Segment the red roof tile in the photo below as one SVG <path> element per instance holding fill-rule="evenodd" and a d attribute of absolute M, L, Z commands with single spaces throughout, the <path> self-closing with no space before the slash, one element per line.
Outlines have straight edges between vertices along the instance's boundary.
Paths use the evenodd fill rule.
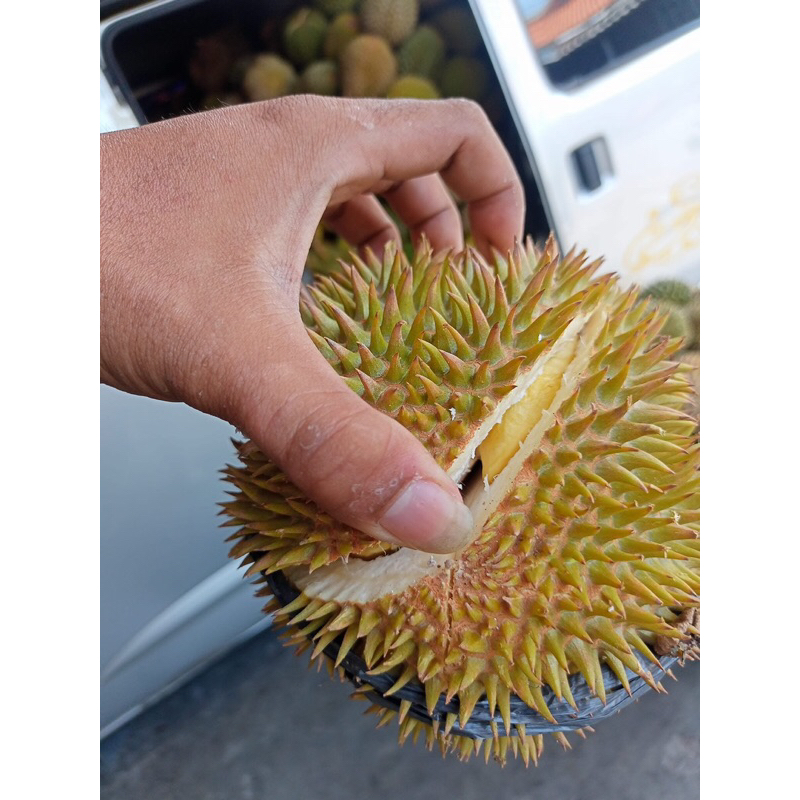
<path fill-rule="evenodd" d="M 597 14 L 606 10 L 614 4 L 617 0 L 552 0 L 547 9 L 527 25 L 529 35 L 535 47 L 540 48 L 545 47 L 570 31 L 586 24 Z"/>

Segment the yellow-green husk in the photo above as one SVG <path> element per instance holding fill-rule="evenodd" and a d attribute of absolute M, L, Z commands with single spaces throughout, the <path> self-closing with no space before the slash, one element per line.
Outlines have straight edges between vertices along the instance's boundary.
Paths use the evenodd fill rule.
<path fill-rule="evenodd" d="M 430 711 L 441 696 L 458 699 L 460 711 L 435 728 L 410 717 L 404 700 L 397 714 L 380 708 L 382 722 L 399 719 L 401 739 L 424 735 L 427 743 L 466 758 L 479 751 L 504 761 L 508 753 L 536 762 L 543 740 L 510 725 L 509 703 L 515 696 L 548 719 L 542 687 L 573 704 L 567 677 L 579 672 L 593 692 L 605 699 L 600 670 L 606 664 L 627 688 L 630 671 L 659 688 L 636 654 L 658 664 L 654 642 L 675 642 L 676 651 L 694 653 L 699 629 L 684 616 L 699 607 L 699 447 L 696 420 L 684 411 L 693 394 L 687 366 L 673 359 L 681 341 L 660 335 L 666 316 L 608 274 L 597 274 L 601 264 L 575 252 L 559 259 L 552 239 L 542 252 L 530 243 L 489 264 L 474 252 L 436 259 L 424 244 L 411 262 L 390 246 L 382 260 L 350 258 L 351 263 L 316 279 L 302 296 L 301 312 L 312 341 L 350 388 L 414 433 L 443 468 L 452 472 L 475 433 L 554 351 L 577 321 L 588 320 L 577 371 L 543 421 L 543 436 L 519 465 L 498 503 L 466 550 L 437 560 L 429 572 L 400 591 L 352 601 L 314 595 L 321 581 L 372 559 L 416 556 L 341 525 L 302 496 L 278 468 L 250 443 L 239 445 L 240 466 L 226 470 L 235 497 L 223 507 L 236 531 L 231 555 L 246 560 L 249 574 L 261 577 L 280 570 L 301 593 L 287 607 L 270 604 L 292 643 L 322 659 L 328 646 L 336 646 L 335 667 L 349 653 L 357 653 L 373 673 L 393 676 L 389 696 L 413 680 L 423 683 Z M 465 724 L 479 699 L 486 698 L 497 721 L 494 737 L 482 743 L 452 735 L 452 727 Z"/>

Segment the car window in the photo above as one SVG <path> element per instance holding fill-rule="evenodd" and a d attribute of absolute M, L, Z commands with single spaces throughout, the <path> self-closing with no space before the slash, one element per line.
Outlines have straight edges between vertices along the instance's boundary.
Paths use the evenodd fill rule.
<path fill-rule="evenodd" d="M 551 82 L 558 88 L 570 88 L 633 59 L 699 25 L 700 0 L 516 0 L 534 50 Z"/>

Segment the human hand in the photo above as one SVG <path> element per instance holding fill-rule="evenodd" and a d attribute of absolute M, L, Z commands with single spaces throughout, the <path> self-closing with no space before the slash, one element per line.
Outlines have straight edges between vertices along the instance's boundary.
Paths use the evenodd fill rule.
<path fill-rule="evenodd" d="M 509 157 L 479 106 L 467 101 L 382 101 L 296 96 L 188 116 L 101 137 L 101 379 L 116 388 L 158 399 L 183 402 L 233 423 L 273 459 L 305 494 L 338 519 L 380 539 L 432 552 L 452 552 L 468 537 L 472 522 L 458 489 L 411 433 L 355 395 L 326 363 L 305 332 L 298 306 L 303 267 L 320 218 L 353 245 L 379 250 L 399 233 L 374 195 L 383 195 L 416 239 L 425 234 L 435 249 L 464 247 L 459 213 L 444 185 L 465 202 L 478 249 L 507 251 L 522 233 L 525 195 Z"/>

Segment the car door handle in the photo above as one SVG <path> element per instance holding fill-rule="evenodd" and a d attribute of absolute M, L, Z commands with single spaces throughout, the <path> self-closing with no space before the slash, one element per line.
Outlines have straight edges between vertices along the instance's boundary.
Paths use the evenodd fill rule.
<path fill-rule="evenodd" d="M 583 193 L 592 193 L 601 187 L 605 181 L 613 175 L 613 171 L 607 145 L 604 137 L 598 137 L 572 150 L 571 157 L 578 184 Z"/>

